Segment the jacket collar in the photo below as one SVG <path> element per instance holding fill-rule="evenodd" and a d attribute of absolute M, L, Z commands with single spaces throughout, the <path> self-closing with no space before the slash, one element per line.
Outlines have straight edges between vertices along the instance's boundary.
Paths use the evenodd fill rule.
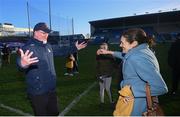
<path fill-rule="evenodd" d="M 145 43 L 138 45 L 138 46 L 133 48 L 129 50 L 127 54 L 125 55 L 125 59 L 126 59 L 131 55 L 134 53 L 138 52 L 139 50 L 149 48 L 149 45 L 146 43 Z"/>
<path fill-rule="evenodd" d="M 34 38 L 32 38 L 31 41 L 39 45 L 44 45 L 48 43 L 43 43 L 43 41 L 39 41 L 38 39 Z"/>

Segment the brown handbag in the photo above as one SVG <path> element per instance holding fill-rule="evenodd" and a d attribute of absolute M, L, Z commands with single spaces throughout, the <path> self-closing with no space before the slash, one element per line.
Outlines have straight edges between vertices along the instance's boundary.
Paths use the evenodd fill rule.
<path fill-rule="evenodd" d="M 148 83 L 146 83 L 146 93 L 147 107 L 147 111 L 142 114 L 144 116 L 164 116 L 164 113 L 162 109 L 159 104 L 158 99 L 158 97 L 154 96 L 153 97 L 151 96 L 150 87 Z"/>

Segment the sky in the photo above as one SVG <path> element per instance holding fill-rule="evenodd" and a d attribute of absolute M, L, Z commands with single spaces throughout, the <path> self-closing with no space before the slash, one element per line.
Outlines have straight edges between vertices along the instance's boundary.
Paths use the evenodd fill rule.
<path fill-rule="evenodd" d="M 144 12 L 155 13 L 162 9 L 162 12 L 168 11 L 172 11 L 172 9 L 177 8 L 177 10 L 180 10 L 180 0 L 4 0 L 0 0 L 0 23 L 12 23 L 16 27 L 21 27 L 28 28 L 28 13 L 29 15 L 29 19 L 31 28 L 33 28 L 36 23 L 41 22 L 46 22 L 50 27 L 49 18 L 49 1 L 50 1 L 51 11 L 51 25 L 52 29 L 60 32 L 60 34 L 72 34 L 72 26 L 75 34 L 82 34 L 86 35 L 86 34 L 90 33 L 90 26 L 89 21 L 101 20 L 104 19 L 117 18 L 121 17 L 132 16 L 136 13 L 136 15 L 141 15 L 146 13 Z M 26 6 L 28 2 L 28 7 Z"/>

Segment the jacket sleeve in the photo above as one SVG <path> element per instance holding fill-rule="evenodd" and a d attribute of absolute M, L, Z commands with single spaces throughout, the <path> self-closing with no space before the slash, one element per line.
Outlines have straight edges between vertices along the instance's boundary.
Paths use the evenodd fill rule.
<path fill-rule="evenodd" d="M 145 90 L 145 81 L 146 82 L 148 82 L 150 86 L 151 90 L 151 94 L 152 96 L 156 96 L 164 94 L 168 92 L 168 90 L 167 86 L 162 77 L 159 70 L 158 66 L 154 66 L 156 65 L 151 61 L 145 58 L 141 57 L 133 57 L 132 63 L 131 64 L 133 65 L 136 72 L 136 73 L 143 82 L 144 80 L 144 83 L 141 84 L 144 84 L 144 85 L 139 85 L 137 88 L 137 85 L 131 87 L 134 95 L 136 97 L 142 97 L 146 95 Z"/>
<path fill-rule="evenodd" d="M 121 52 L 115 51 L 113 55 L 114 57 L 118 58 L 123 59 L 123 53 Z"/>

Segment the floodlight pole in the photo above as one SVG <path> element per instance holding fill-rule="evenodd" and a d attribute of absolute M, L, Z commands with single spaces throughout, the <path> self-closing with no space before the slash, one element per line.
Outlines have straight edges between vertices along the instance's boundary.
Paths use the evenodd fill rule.
<path fill-rule="evenodd" d="M 74 35 L 74 21 L 72 17 L 72 35 Z"/>
<path fill-rule="evenodd" d="M 51 4 L 50 0 L 49 1 L 49 20 L 50 30 L 52 30 L 51 23 Z"/>
<path fill-rule="evenodd" d="M 28 23 L 29 33 L 29 37 L 31 37 L 30 22 L 30 18 L 29 9 L 29 5 L 27 0 L 27 11 Z"/>

